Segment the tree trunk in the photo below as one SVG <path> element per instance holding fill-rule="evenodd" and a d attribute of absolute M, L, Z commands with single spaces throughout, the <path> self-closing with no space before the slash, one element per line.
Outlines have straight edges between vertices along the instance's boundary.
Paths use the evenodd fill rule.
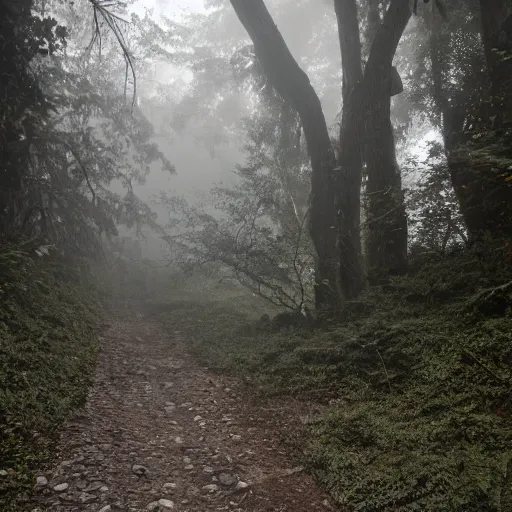
<path fill-rule="evenodd" d="M 411 16 L 409 0 L 392 0 L 382 22 L 376 32 L 371 48 L 363 79 L 366 97 L 365 155 L 367 175 L 367 225 L 366 250 L 369 279 L 373 281 L 389 275 L 405 273 L 407 266 L 407 220 L 401 182 L 401 177 L 396 158 L 393 130 L 390 119 L 390 104 L 393 87 L 393 71 L 392 62 L 400 39 Z"/>
<path fill-rule="evenodd" d="M 356 297 L 364 287 L 364 280 L 361 250 L 360 202 L 361 186 L 363 125 L 361 113 L 364 109 L 362 84 L 361 47 L 356 0 L 335 0 L 335 5 L 342 62 L 342 95 L 343 105 L 340 132 L 340 150 L 336 178 L 336 189 L 337 193 L 336 204 L 338 216 L 337 228 L 338 238 L 338 248 L 340 252 L 340 282 L 344 298 L 349 299 Z"/>
<path fill-rule="evenodd" d="M 479 142 L 473 142 L 470 134 L 465 133 L 466 120 L 471 107 L 465 98 L 464 91 L 449 99 L 446 88 L 450 70 L 443 57 L 445 53 L 444 44 L 437 29 L 439 21 L 433 18 L 431 22 L 430 53 L 434 91 L 432 96 L 442 118 L 443 141 L 452 183 L 468 233 L 468 240 L 473 243 L 486 234 L 493 236 L 501 236 L 510 232 L 510 204 L 512 204 L 512 187 L 498 176 L 503 172 L 489 160 L 483 165 L 472 158 L 469 148 L 478 149 Z M 495 55 L 489 42 L 490 20 L 496 17 L 496 3 L 494 0 L 485 5 L 492 13 L 481 14 L 488 20 L 482 23 L 488 26 L 482 30 L 488 35 L 482 35 L 483 39 L 488 41 L 487 47 L 484 46 L 487 64 L 491 67 Z M 495 104 L 492 109 L 495 113 L 494 130 L 504 123 L 504 116 L 500 114 L 508 111 L 504 105 Z M 492 82 L 492 72 L 488 77 Z M 498 145 L 497 138 L 493 143 Z"/>
<path fill-rule="evenodd" d="M 366 18 L 366 25 L 364 34 L 365 48 L 364 55 L 367 60 L 372 44 L 379 27 L 381 23 L 380 4 L 380 0 L 366 0 L 367 13 Z"/>
<path fill-rule="evenodd" d="M 465 117 L 469 106 L 460 101 L 449 101 L 445 86 L 449 71 L 443 59 L 445 53 L 437 25 L 441 20 L 433 18 L 430 22 L 430 55 L 433 84 L 433 98 L 442 120 L 442 130 L 444 147 L 453 187 L 469 234 L 479 232 L 481 228 L 481 217 L 479 213 L 479 206 L 478 193 L 475 189 L 478 185 L 471 167 L 469 156 L 458 151 L 461 146 L 467 142 L 464 132 Z"/>
<path fill-rule="evenodd" d="M 512 121 L 512 64 L 510 57 L 512 50 L 512 3 L 507 0 L 480 0 L 481 23 L 482 27 L 481 35 L 494 105 L 494 114 L 498 116 L 498 121 Z M 499 52 L 506 52 L 505 56 Z M 509 59 L 505 58 L 508 54 Z"/>
<path fill-rule="evenodd" d="M 283 99 L 290 102 L 301 118 L 312 166 L 311 191 L 310 232 L 318 257 L 315 279 L 315 300 L 317 309 L 335 310 L 339 305 L 341 298 L 339 287 L 338 270 L 339 266 L 336 251 L 336 219 L 334 178 L 335 156 L 328 132 L 320 101 L 307 76 L 294 59 L 266 7 L 263 0 L 231 0 L 231 4 L 254 44 L 255 52 L 269 80 Z"/>
<path fill-rule="evenodd" d="M 369 114 L 366 135 L 366 158 L 368 179 L 366 188 L 367 198 L 367 226 L 366 247 L 368 270 L 368 278 L 371 283 L 377 283 L 391 275 L 397 275 L 405 273 L 407 266 L 407 220 L 404 199 L 401 184 L 401 177 L 396 158 L 393 130 L 389 116 L 389 105 L 379 104 L 371 107 Z"/>
<path fill-rule="evenodd" d="M 481 205 L 480 214 L 482 221 L 481 232 L 474 235 L 477 240 L 484 231 L 494 237 L 512 236 L 512 175 L 510 163 L 512 159 L 512 10 L 512 2 L 508 0 L 480 0 L 482 30 L 481 34 L 490 85 L 491 105 L 490 117 L 487 121 L 488 136 L 472 144 L 476 150 L 484 149 L 488 156 L 484 162 L 475 162 L 473 173 L 477 175 L 481 192 L 479 199 Z M 489 146 L 494 147 L 491 152 Z"/>

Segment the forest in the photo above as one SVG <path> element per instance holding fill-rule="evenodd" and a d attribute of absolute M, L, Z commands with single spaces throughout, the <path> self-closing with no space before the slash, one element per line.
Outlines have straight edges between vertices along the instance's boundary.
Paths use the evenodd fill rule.
<path fill-rule="evenodd" d="M 0 0 L 0 510 L 7 512 L 215 511 L 252 512 L 512 512 L 512 0 Z"/>

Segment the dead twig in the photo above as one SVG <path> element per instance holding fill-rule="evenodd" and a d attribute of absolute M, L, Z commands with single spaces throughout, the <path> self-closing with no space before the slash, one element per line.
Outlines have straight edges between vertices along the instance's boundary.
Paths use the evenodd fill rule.
<path fill-rule="evenodd" d="M 389 389 L 389 393 L 391 394 L 392 393 L 392 389 L 389 377 L 385 363 L 378 349 L 376 349 L 376 351 L 379 357 L 382 364 L 387 381 Z"/>

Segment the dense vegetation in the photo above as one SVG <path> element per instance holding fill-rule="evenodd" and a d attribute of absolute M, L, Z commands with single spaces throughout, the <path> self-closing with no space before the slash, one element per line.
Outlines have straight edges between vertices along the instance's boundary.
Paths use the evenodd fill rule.
<path fill-rule="evenodd" d="M 99 296 L 81 281 L 80 275 L 67 261 L 56 259 L 46 263 L 38 253 L 41 249 L 29 241 L 13 243 L 4 241 L 0 253 L 0 271 L 2 278 L 0 286 L 0 457 L 4 473 L 0 481 L 0 493 L 2 497 L 2 510 L 9 510 L 8 504 L 32 489 L 33 483 L 31 472 L 54 453 L 57 429 L 71 412 L 84 403 L 94 366 L 96 350 L 96 336 L 102 317 L 98 308 Z"/>
<path fill-rule="evenodd" d="M 3 0 L 1 30 L 0 141 L 2 158 L 0 180 L 0 428 L 0 509 L 6 510 L 33 487 L 33 471 L 52 454 L 59 426 L 85 400 L 95 360 L 97 330 L 103 320 L 100 312 L 107 290 L 101 290 L 92 272 L 94 264 L 106 259 L 105 239 L 116 234 L 118 224 L 132 225 L 151 222 L 155 214 L 133 194 L 133 183 L 142 180 L 151 162 L 159 159 L 168 170 L 172 167 L 149 139 L 152 130 L 140 115 L 132 114 L 124 97 L 123 82 L 116 70 L 119 57 L 101 61 L 96 53 L 88 60 L 75 49 L 83 34 L 94 36 L 90 29 L 84 30 L 94 15 L 89 3 L 77 4 L 73 10 L 61 3 Z M 96 15 L 108 20 L 108 13 L 95 4 Z M 117 193 L 108 186 L 118 180 L 124 193 Z M 103 52 L 115 46 L 104 40 Z M 58 23 L 55 16 L 66 21 L 66 27 Z"/>
<path fill-rule="evenodd" d="M 291 324 L 262 323 L 256 314 L 265 312 L 265 306 L 239 291 L 212 282 L 206 291 L 204 282 L 189 282 L 185 292 L 160 291 L 161 299 L 147 306 L 168 327 L 187 333 L 193 354 L 213 370 L 236 375 L 257 391 L 325 405 L 323 414 L 304 419 L 304 438 L 290 440 L 297 450 L 301 450 L 307 466 L 344 510 L 506 511 L 511 504 L 511 395 L 512 319 L 510 315 L 512 288 L 498 290 L 494 287 L 510 276 L 510 263 L 505 261 L 503 248 L 493 254 L 459 253 L 428 263 L 408 276 L 395 278 L 389 285 L 372 289 L 344 307 L 343 321 L 333 326 L 310 330 Z"/>
<path fill-rule="evenodd" d="M 123 3 L 98 0 L 0 0 L 0 100 L 0 472 L 0 508 L 18 510 L 33 483 L 33 471 L 48 458 L 60 425 L 84 400 L 93 371 L 102 309 L 122 302 L 188 334 L 191 352 L 213 370 L 234 373 L 260 391 L 323 404 L 324 413 L 305 422 L 303 452 L 309 468 L 344 511 L 512 511 L 512 86 L 512 3 L 508 0 L 411 1 L 407 0 L 335 0 L 331 2 L 276 0 L 209 0 L 205 11 L 179 17 L 138 16 Z M 182 166 L 185 175 L 199 166 L 195 153 L 206 152 L 211 163 L 225 160 L 233 176 L 199 196 L 163 186 L 162 175 L 175 173 L 173 154 L 185 140 L 193 147 Z M 164 245 L 145 252 L 135 238 L 151 236 Z M 142 197 L 145 182 L 156 177 L 158 197 Z"/>

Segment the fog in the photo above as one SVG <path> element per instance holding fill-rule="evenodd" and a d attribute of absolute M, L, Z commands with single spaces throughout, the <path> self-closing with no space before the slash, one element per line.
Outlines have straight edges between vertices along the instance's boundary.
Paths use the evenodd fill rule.
<path fill-rule="evenodd" d="M 453 512 L 512 511 L 511 417 L 512 335 L 512 3 L 506 0 L 1 0 L 0 56 L 0 511 L 263 511 L 325 512 L 329 510 Z"/>
<path fill-rule="evenodd" d="M 194 74 L 187 68 L 175 66 L 171 63 L 158 61 L 150 74 L 138 75 L 139 100 L 141 109 L 155 127 L 156 135 L 154 139 L 164 153 L 176 167 L 177 174 L 172 178 L 153 169 L 144 186 L 137 189 L 146 200 L 153 194 L 172 187 L 173 192 L 191 197 L 197 192 L 206 192 L 217 181 L 229 182 L 234 179 L 232 172 L 236 165 L 244 162 L 243 139 L 239 133 L 230 135 L 227 141 L 212 144 L 209 140 L 224 129 L 213 119 L 194 120 L 195 112 L 190 112 L 192 119 L 188 121 L 185 129 L 179 134 L 169 126 L 175 105 L 166 105 L 162 111 L 161 104 L 154 105 L 156 84 L 165 89 L 179 89 L 183 97 L 194 87 Z M 333 125 L 339 110 L 340 98 L 339 82 L 340 78 L 339 63 L 340 59 L 333 9 L 328 3 L 304 2 L 292 13 L 288 10 L 282 12 L 278 11 L 279 2 L 269 2 L 269 6 L 276 17 L 277 23 L 294 56 L 307 70 L 312 70 L 311 79 L 322 100 L 325 114 L 329 125 Z M 206 15 L 208 11 L 202 1 L 196 0 L 192 1 L 138 0 L 130 9 L 140 16 L 148 15 L 161 25 L 163 16 L 179 21 L 190 20 L 195 15 Z M 212 27 L 208 29 L 215 39 L 209 41 L 206 37 L 203 43 L 205 47 L 216 48 L 224 52 L 228 49 L 234 49 L 250 42 L 234 12 L 225 13 L 219 19 L 219 28 Z M 250 99 L 242 96 L 240 108 L 224 114 L 235 128 L 239 126 L 244 116 L 249 115 L 247 103 Z M 179 101 L 179 93 L 173 97 L 173 101 Z M 201 104 L 201 111 L 209 105 Z M 212 83 L 218 77 L 212 76 Z"/>
<path fill-rule="evenodd" d="M 209 1 L 136 0 L 130 7 L 130 11 L 142 19 L 151 20 L 165 31 L 174 23 L 186 28 L 187 40 L 179 39 L 180 49 L 168 44 L 169 58 L 157 55 L 141 70 L 137 70 L 137 101 L 140 109 L 153 126 L 155 132 L 152 139 L 177 170 L 175 175 L 164 172 L 154 163 L 143 184 L 138 184 L 135 189 L 138 196 L 150 204 L 163 225 L 169 220 L 169 211 L 154 200 L 163 192 L 169 195 L 185 197 L 190 202 L 203 204 L 210 189 L 220 183 L 230 186 L 236 182 L 235 167 L 246 162 L 247 155 L 243 147 L 247 142 L 243 127 L 245 119 L 253 117 L 258 108 L 253 91 L 237 87 L 228 62 L 236 50 L 251 42 L 228 1 Z M 295 59 L 307 73 L 321 101 L 325 117 L 333 137 L 338 136 L 341 102 L 341 62 L 335 15 L 330 1 L 316 2 L 308 1 L 294 2 L 293 10 L 288 0 L 272 0 L 267 5 Z M 406 138 L 397 142 L 399 164 L 403 167 L 405 186 L 414 185 L 418 175 L 418 169 L 407 169 L 407 163 L 412 158 L 422 161 L 426 158 L 429 141 L 439 139 L 439 134 L 424 120 L 411 123 Z M 403 112 L 410 108 L 407 97 L 403 94 L 393 98 L 393 112 L 397 123 L 404 123 Z M 394 61 L 402 62 L 409 47 L 402 45 Z M 195 57 L 190 61 L 172 56 L 185 50 Z M 215 60 L 215 65 L 211 67 L 200 58 L 195 58 L 201 53 Z M 159 259 L 162 255 L 152 249 L 147 253 Z M 146 242 L 147 246 L 161 245 L 161 241 Z M 146 231 L 146 236 L 152 239 L 153 235 Z M 219 59 L 225 63 L 219 66 Z"/>

